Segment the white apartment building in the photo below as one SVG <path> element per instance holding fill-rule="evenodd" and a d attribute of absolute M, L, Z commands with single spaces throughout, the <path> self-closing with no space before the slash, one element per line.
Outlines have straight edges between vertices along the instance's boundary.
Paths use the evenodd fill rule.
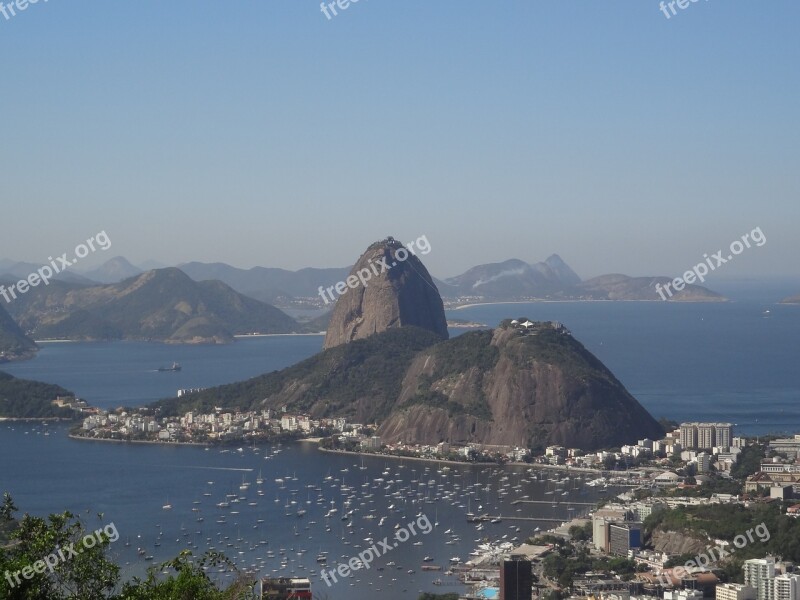
<path fill-rule="evenodd" d="M 800 600 L 800 575 L 787 575 L 789 574 L 775 577 L 773 590 L 774 594 L 773 600 Z"/>
<path fill-rule="evenodd" d="M 775 562 L 774 558 L 765 558 L 763 559 L 752 559 L 745 561 L 743 568 L 745 585 L 755 589 L 757 600 L 774 600 L 773 595 L 773 581 L 775 578 Z"/>
<path fill-rule="evenodd" d="M 746 585 L 731 583 L 717 585 L 715 600 L 755 600 L 756 594 L 756 590 Z"/>

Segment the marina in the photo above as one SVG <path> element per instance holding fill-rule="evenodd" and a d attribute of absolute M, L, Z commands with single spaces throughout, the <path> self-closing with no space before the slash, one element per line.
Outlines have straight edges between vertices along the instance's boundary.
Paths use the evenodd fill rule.
<path fill-rule="evenodd" d="M 110 546 L 110 554 L 121 564 L 126 575 L 143 575 L 148 566 L 157 566 L 188 549 L 197 558 L 207 551 L 223 552 L 239 570 L 257 577 L 309 577 L 314 592 L 324 592 L 330 598 L 366 598 L 378 591 L 385 598 L 402 598 L 442 586 L 463 591 L 473 565 L 493 560 L 485 548 L 514 547 L 581 514 L 593 500 L 605 497 L 600 488 L 586 485 L 596 474 L 579 474 L 565 481 L 563 473 L 523 466 L 448 464 L 372 456 L 340 455 L 320 452 L 314 444 L 299 443 L 235 448 L 111 444 L 68 440 L 63 427 L 47 426 L 53 434 L 45 438 L 42 425 L 3 424 L 3 435 L 21 447 L 44 446 L 54 461 L 42 467 L 54 477 L 64 470 L 63 462 L 91 463 L 98 479 L 110 482 L 88 496 L 77 481 L 72 490 L 46 502 L 34 489 L 20 489 L 15 497 L 28 511 L 46 513 L 52 501 L 80 515 L 93 527 L 100 511 L 118 527 L 122 541 Z M 386 539 L 390 541 L 404 529 L 409 536 L 365 568 L 328 587 L 321 577 L 322 569 L 333 569 Z M 213 575 L 226 582 L 235 576 L 232 572 L 218 572 Z M 556 503 L 545 492 L 562 488 Z M 142 501 L 141 490 L 145 489 L 154 490 Z M 92 506 L 83 504 L 89 496 Z"/>

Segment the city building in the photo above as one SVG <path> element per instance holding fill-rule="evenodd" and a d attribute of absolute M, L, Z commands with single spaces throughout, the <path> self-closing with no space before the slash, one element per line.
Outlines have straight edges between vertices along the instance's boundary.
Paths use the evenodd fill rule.
<path fill-rule="evenodd" d="M 775 577 L 773 591 L 773 600 L 800 600 L 800 575 L 791 575 L 786 574 Z"/>
<path fill-rule="evenodd" d="M 696 456 L 697 469 L 698 473 L 706 473 L 710 471 L 711 463 L 711 456 L 703 451 Z"/>
<path fill-rule="evenodd" d="M 599 550 L 608 551 L 609 546 L 609 527 L 611 523 L 623 523 L 629 520 L 631 513 L 620 505 L 619 507 L 606 507 L 599 509 L 592 514 L 593 545 Z"/>
<path fill-rule="evenodd" d="M 372 436 L 361 441 L 361 447 L 366 450 L 371 450 L 375 451 L 380 449 L 382 445 L 380 436 Z"/>
<path fill-rule="evenodd" d="M 310 581 L 308 578 L 265 578 L 261 579 L 261 589 L 260 598 L 272 600 L 292 600 L 311 599 L 312 595 Z"/>
<path fill-rule="evenodd" d="M 694 589 L 681 589 L 679 590 L 670 590 L 664 591 L 664 600 L 703 600 L 704 595 L 703 595 L 702 591 Z"/>
<path fill-rule="evenodd" d="M 512 554 L 509 560 L 505 560 L 502 565 L 500 571 L 500 600 L 530 600 L 532 596 L 533 579 L 532 578 L 532 563 L 521 555 Z"/>
<path fill-rule="evenodd" d="M 773 600 L 773 589 L 775 574 L 775 560 L 771 558 L 763 559 L 752 559 L 745 561 L 743 568 L 745 585 L 755 589 L 757 600 Z"/>
<path fill-rule="evenodd" d="M 627 556 L 630 550 L 641 548 L 641 523 L 610 523 L 608 530 L 608 551 L 612 554 L 623 556 Z"/>
<path fill-rule="evenodd" d="M 729 448 L 732 443 L 732 431 L 733 425 L 730 423 L 705 423 L 692 422 L 680 424 L 680 443 L 683 449 L 711 449 L 716 447 Z"/>
<path fill-rule="evenodd" d="M 635 514 L 636 521 L 642 522 L 652 514 L 666 509 L 667 505 L 663 502 L 656 500 L 633 503 L 631 507 Z"/>
<path fill-rule="evenodd" d="M 746 585 L 731 583 L 717 585 L 716 590 L 715 600 L 755 600 L 756 594 L 756 590 L 753 588 Z"/>
<path fill-rule="evenodd" d="M 796 434 L 791 438 L 784 438 L 772 440 L 769 445 L 770 450 L 783 454 L 795 459 L 800 457 L 800 434 Z"/>

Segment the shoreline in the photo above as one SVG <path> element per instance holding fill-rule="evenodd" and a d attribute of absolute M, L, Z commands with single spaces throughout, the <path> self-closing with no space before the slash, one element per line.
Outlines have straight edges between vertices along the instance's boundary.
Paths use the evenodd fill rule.
<path fill-rule="evenodd" d="M 91 438 L 83 436 L 80 436 L 69 433 L 67 438 L 90 442 L 105 442 L 129 444 L 144 444 L 168 446 L 186 446 L 207 447 L 211 448 L 212 445 L 196 442 L 166 442 L 154 440 L 127 440 L 103 438 Z"/>
<path fill-rule="evenodd" d="M 309 333 L 285 333 L 263 334 L 237 334 L 233 336 L 235 340 L 236 339 L 256 338 L 265 337 L 272 337 L 313 336 L 323 336 L 327 333 L 324 331 L 319 332 Z"/>
<path fill-rule="evenodd" d="M 74 422 L 78 423 L 79 419 L 69 419 L 61 417 L 42 417 L 38 418 L 34 417 L 29 418 L 9 417 L 0 417 L 0 423 L 7 422 L 67 422 L 65 423 Z"/>
<path fill-rule="evenodd" d="M 596 474 L 600 477 L 605 477 L 609 473 L 606 471 L 586 468 L 584 467 L 572 467 L 510 461 L 501 465 L 495 462 L 466 462 L 437 458 L 428 458 L 387 454 L 381 454 L 357 452 L 342 450 L 337 450 L 319 447 L 319 451 L 327 453 L 358 456 L 363 456 L 379 458 L 389 458 L 399 460 L 409 460 L 421 462 L 431 462 L 449 465 L 476 466 L 495 466 L 503 468 L 508 466 L 525 467 L 536 469 L 569 472 L 582 472 Z"/>
<path fill-rule="evenodd" d="M 105 340 L 96 339 L 92 340 L 82 339 L 55 339 L 33 340 L 37 344 L 88 343 L 138 342 L 147 343 L 171 345 L 186 345 L 188 346 L 213 344 L 213 342 L 186 342 L 162 340 L 152 340 L 132 338 L 128 339 L 124 338 L 123 339 Z M 298 336 L 318 336 L 325 335 L 324 331 L 319 332 L 305 333 L 279 333 L 237 334 L 233 335 L 234 339 L 265 337 Z"/>
<path fill-rule="evenodd" d="M 457 305 L 458 306 L 445 307 L 445 310 L 459 310 L 467 308 L 483 306 L 525 304 L 552 303 L 614 303 L 635 302 L 658 303 L 663 302 L 660 300 L 633 299 L 629 300 L 615 299 L 568 299 L 561 300 L 543 299 L 532 299 L 534 300 L 514 301 L 479 302 Z M 672 300 L 671 302 L 682 304 L 721 304 L 733 301 L 727 298 L 723 300 Z"/>

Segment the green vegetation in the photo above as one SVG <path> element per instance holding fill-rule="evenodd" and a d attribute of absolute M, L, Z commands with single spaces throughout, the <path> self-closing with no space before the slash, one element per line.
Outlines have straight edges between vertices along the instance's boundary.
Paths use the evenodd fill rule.
<path fill-rule="evenodd" d="M 588 571 L 597 571 L 612 572 L 622 576 L 623 580 L 631 579 L 636 571 L 635 561 L 620 557 L 611 557 L 605 556 L 593 558 L 586 547 L 577 547 L 572 544 L 563 544 L 543 560 L 543 572 L 546 577 L 558 582 L 561 587 L 570 588 L 575 580 Z"/>
<path fill-rule="evenodd" d="M 663 427 L 665 431 L 673 431 L 679 427 L 679 423 L 677 421 L 664 417 L 658 419 L 659 424 Z"/>
<path fill-rule="evenodd" d="M 656 530 L 682 532 L 699 539 L 719 539 L 732 542 L 736 536 L 747 536 L 747 532 L 752 531 L 745 546 L 736 550 L 735 559 L 740 562 L 750 558 L 760 558 L 767 554 L 782 556 L 786 560 L 794 562 L 800 561 L 800 520 L 786 516 L 780 507 L 769 505 L 758 505 L 753 508 L 747 508 L 737 505 L 722 504 L 685 507 L 654 513 L 644 521 L 645 534 L 650 537 Z"/>
<path fill-rule="evenodd" d="M 534 361 L 546 364 L 557 365 L 568 375 L 573 376 L 578 379 L 590 377 L 596 379 L 601 377 L 614 382 L 619 385 L 610 371 L 579 342 L 570 335 L 566 335 L 551 328 L 545 328 L 534 334 L 522 335 L 518 337 L 514 345 L 508 344 L 507 353 L 514 358 L 520 367 L 528 367 Z M 512 348 L 516 349 L 512 355 Z"/>
<path fill-rule="evenodd" d="M 481 330 L 466 333 L 438 345 L 433 349 L 432 354 L 435 359 L 434 379 L 441 379 L 451 375 L 459 374 L 471 368 L 477 368 L 483 371 L 491 370 L 496 364 L 499 357 L 499 350 L 490 344 L 493 334 L 492 330 Z"/>
<path fill-rule="evenodd" d="M 210 552 L 194 562 L 190 552 L 184 552 L 174 560 L 152 567 L 144 580 L 136 578 L 129 582 L 120 583 L 120 567 L 107 557 L 109 545 L 120 537 L 115 528 L 109 534 L 107 525 L 93 533 L 73 513 L 51 514 L 47 519 L 24 515 L 12 535 L 14 543 L 0 549 L 0 573 L 8 573 L 9 577 L 0 577 L 0 598 L 11 600 L 255 600 L 254 587 L 255 581 L 244 576 L 222 555 Z M 78 553 L 58 562 L 51 572 L 43 568 L 41 573 L 32 571 L 35 564 L 51 555 L 57 556 L 57 548 L 68 548 L 73 546 Z M 215 573 L 226 570 L 235 574 L 233 583 L 223 589 L 206 574 L 206 570 Z M 91 548 L 83 545 L 82 538 L 93 534 L 98 543 Z M 19 575 L 20 584 L 16 584 L 14 574 L 28 568 L 29 580 Z"/>
<path fill-rule="evenodd" d="M 435 333 L 413 327 L 401 327 L 329 349 L 288 368 L 241 382 L 218 387 L 185 396 L 180 399 L 166 399 L 155 404 L 162 416 L 178 415 L 190 410 L 201 412 L 213 412 L 214 406 L 247 410 L 282 406 L 286 404 L 289 411 L 310 412 L 318 417 L 341 416 L 352 418 L 358 417 L 359 402 L 368 403 L 369 417 L 382 421 L 389 414 L 392 404 L 400 392 L 402 379 L 415 355 L 420 351 L 442 340 Z M 292 402 L 286 402 L 281 395 L 291 389 Z"/>
<path fill-rule="evenodd" d="M 441 594 L 427 593 L 427 592 L 421 594 L 418 598 L 418 600 L 458 600 L 460 594 L 456 593 L 447 593 Z"/>
<path fill-rule="evenodd" d="M 45 339 L 60 339 L 101 340 L 118 340 L 123 338 L 123 332 L 121 328 L 86 310 L 78 309 L 57 321 L 40 326 L 36 330 L 39 337 Z"/>
<path fill-rule="evenodd" d="M 456 402 L 443 393 L 430 389 L 432 382 L 458 378 L 472 369 L 477 370 L 482 376 L 496 365 L 500 353 L 497 348 L 490 344 L 494 332 L 483 330 L 466 333 L 453 339 L 438 344 L 431 349 L 430 353 L 433 359 L 434 369 L 432 375 L 423 375 L 419 377 L 420 383 L 418 393 L 402 406 L 405 407 L 420 404 L 443 409 L 450 417 L 465 414 L 488 420 L 492 418 L 490 407 L 480 385 L 478 397 Z"/>
<path fill-rule="evenodd" d="M 572 540 L 575 541 L 591 541 L 593 534 L 592 522 L 589 521 L 582 526 L 576 525 L 571 526 L 568 531 Z"/>
<path fill-rule="evenodd" d="M 117 284 L 79 288 L 54 285 L 38 289 L 13 308 L 16 319 L 42 339 L 88 339 L 92 340 L 139 339 L 181 342 L 197 340 L 231 341 L 234 334 L 261 333 L 287 333 L 307 330 L 275 307 L 240 294 L 219 281 L 195 282 L 177 268 L 169 268 L 149 272 Z M 60 306 L 62 311 L 55 317 L 52 306 Z M 71 302 L 64 304 L 68 293 Z"/>
<path fill-rule="evenodd" d="M 762 461 L 765 457 L 765 447 L 757 444 L 752 444 L 743 448 L 738 461 L 731 469 L 731 476 L 735 478 L 743 480 L 757 472 L 760 471 L 760 466 Z"/>
<path fill-rule="evenodd" d="M 0 417 L 29 419 L 38 418 L 57 418 L 72 419 L 76 417 L 76 412 L 68 408 L 60 408 L 52 404 L 56 397 L 74 397 L 73 393 L 59 386 L 33 381 L 18 379 L 5 372 L 0 371 Z"/>

